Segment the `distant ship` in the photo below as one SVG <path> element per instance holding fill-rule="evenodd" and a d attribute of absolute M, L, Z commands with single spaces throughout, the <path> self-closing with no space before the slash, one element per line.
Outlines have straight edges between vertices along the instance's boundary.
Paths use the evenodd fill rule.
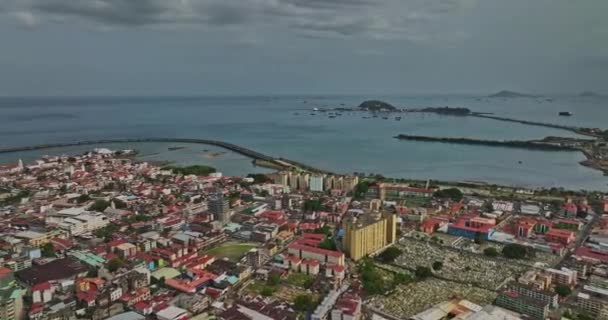
<path fill-rule="evenodd" d="M 573 114 L 572 112 L 564 111 L 563 112 L 559 112 L 558 115 L 561 116 L 572 116 Z"/>
<path fill-rule="evenodd" d="M 403 118 L 399 116 L 400 117 L 395 117 L 395 120 L 399 121 Z"/>

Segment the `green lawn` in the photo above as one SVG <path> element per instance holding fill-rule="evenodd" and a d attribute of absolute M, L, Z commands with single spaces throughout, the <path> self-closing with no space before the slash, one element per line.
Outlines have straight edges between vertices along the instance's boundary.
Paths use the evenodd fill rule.
<path fill-rule="evenodd" d="M 251 249 L 257 247 L 253 244 L 228 242 L 209 250 L 203 253 L 212 255 L 219 259 L 227 258 L 232 261 L 237 261 L 247 252 Z"/>
<path fill-rule="evenodd" d="M 303 273 L 291 272 L 285 281 L 287 283 L 294 286 L 306 288 L 306 287 L 311 285 L 314 280 L 315 279 L 311 276 L 307 275 Z"/>
<path fill-rule="evenodd" d="M 270 287 L 265 282 L 254 280 L 245 288 L 244 287 L 245 292 L 259 294 L 261 294 L 262 290 L 267 287 Z"/>

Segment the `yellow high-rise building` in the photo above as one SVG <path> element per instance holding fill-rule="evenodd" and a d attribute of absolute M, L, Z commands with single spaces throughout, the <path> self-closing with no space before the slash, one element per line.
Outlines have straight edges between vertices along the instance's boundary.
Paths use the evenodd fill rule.
<path fill-rule="evenodd" d="M 343 242 L 344 247 L 350 258 L 356 261 L 389 245 L 396 241 L 396 216 L 393 214 L 370 213 L 356 216 L 355 215 L 347 217 L 343 222 L 344 231 Z"/>

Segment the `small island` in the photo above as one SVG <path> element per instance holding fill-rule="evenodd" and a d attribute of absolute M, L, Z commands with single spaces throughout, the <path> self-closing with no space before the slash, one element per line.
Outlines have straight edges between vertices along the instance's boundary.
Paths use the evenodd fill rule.
<path fill-rule="evenodd" d="M 534 98 L 539 97 L 536 95 L 521 93 L 513 91 L 506 90 L 502 90 L 502 91 L 496 93 L 488 96 L 490 98 Z"/>
<path fill-rule="evenodd" d="M 385 111 L 391 112 L 399 110 L 396 107 L 386 102 L 377 100 L 367 100 L 360 104 L 358 108 L 361 110 L 372 111 L 372 112 Z"/>

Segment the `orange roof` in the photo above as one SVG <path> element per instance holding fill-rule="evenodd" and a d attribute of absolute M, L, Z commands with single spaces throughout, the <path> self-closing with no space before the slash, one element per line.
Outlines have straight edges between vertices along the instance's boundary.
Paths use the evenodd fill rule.
<path fill-rule="evenodd" d="M 2 278 L 11 273 L 12 273 L 12 270 L 8 268 L 4 267 L 0 267 L 0 278 Z"/>

